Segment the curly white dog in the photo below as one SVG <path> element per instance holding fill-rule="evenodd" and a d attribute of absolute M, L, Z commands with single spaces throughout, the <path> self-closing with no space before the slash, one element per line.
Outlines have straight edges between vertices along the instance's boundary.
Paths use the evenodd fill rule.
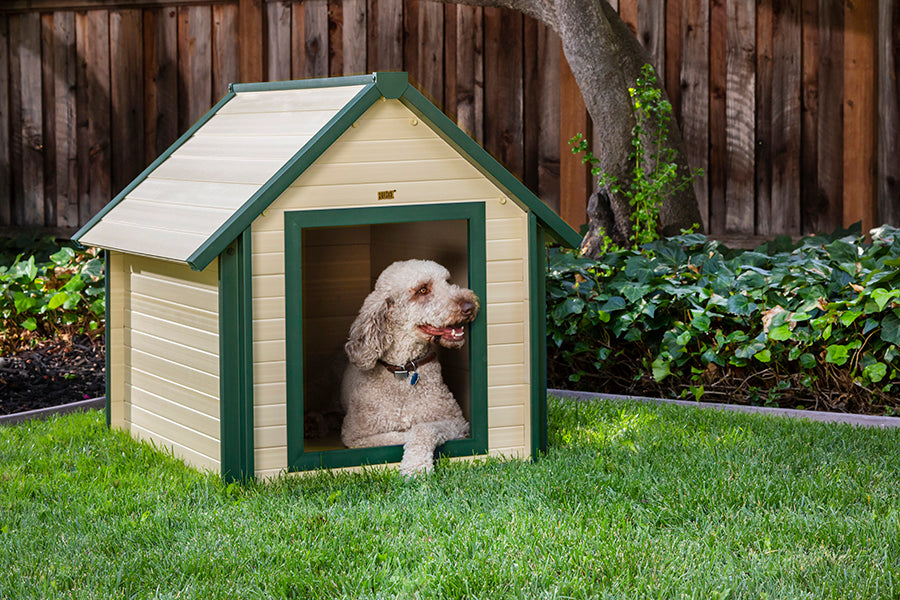
<path fill-rule="evenodd" d="M 469 425 L 453 395 L 442 379 L 440 364 L 436 361 L 435 345 L 457 349 L 465 344 L 465 325 L 475 319 L 478 311 L 478 297 L 470 290 L 450 283 L 448 269 L 432 261 L 409 260 L 393 263 L 381 273 L 351 327 L 345 350 L 350 361 L 342 381 L 341 399 L 345 413 L 341 436 L 347 447 L 367 447 L 404 444 L 401 472 L 408 474 L 432 470 L 435 448 L 446 441 L 467 437 Z"/>

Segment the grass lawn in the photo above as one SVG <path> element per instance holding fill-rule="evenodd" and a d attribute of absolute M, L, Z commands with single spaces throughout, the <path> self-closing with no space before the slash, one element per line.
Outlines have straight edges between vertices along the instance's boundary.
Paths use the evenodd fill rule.
<path fill-rule="evenodd" d="M 245 487 L 222 485 L 215 476 L 198 473 L 148 446 L 106 429 L 98 412 L 0 429 L 0 598 L 773 598 L 898 598 L 900 588 L 900 431 L 868 430 L 744 414 L 639 404 L 551 402 L 549 455 L 536 462 L 441 463 L 434 475 L 408 480 L 390 471 L 298 477 Z"/>

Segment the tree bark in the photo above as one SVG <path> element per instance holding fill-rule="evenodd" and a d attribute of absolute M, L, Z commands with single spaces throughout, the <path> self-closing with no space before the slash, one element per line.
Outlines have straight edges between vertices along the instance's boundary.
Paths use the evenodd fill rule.
<path fill-rule="evenodd" d="M 575 77 L 593 122 L 604 135 L 594 141 L 593 153 L 599 160 L 598 167 L 626 187 L 632 181 L 631 132 L 636 122 L 628 88 L 634 87 L 643 65 L 652 63 L 652 59 L 618 15 L 605 0 L 439 0 L 443 2 L 480 6 L 496 6 L 520 11 L 544 23 L 561 36 L 563 51 Z M 625 198 L 605 190 L 591 196 L 588 208 L 590 227 L 581 247 L 584 253 L 595 256 L 599 249 L 597 234 L 601 227 L 618 243 L 626 243 L 631 231 L 631 208 Z M 688 185 L 665 200 L 660 208 L 660 233 L 665 236 L 678 234 L 680 230 L 702 222 L 692 186 Z M 679 173 L 686 177 L 690 173 L 679 127 L 674 118 L 670 122 L 666 136 L 671 147 L 676 150 Z M 577 132 L 562 132 L 565 136 Z M 666 90 L 658 83 L 664 95 Z"/>

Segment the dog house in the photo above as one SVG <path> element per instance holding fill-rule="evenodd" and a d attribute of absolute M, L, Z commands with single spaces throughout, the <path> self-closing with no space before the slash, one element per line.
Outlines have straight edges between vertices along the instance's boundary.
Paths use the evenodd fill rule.
<path fill-rule="evenodd" d="M 397 259 L 428 258 L 447 266 L 455 282 L 473 288 L 482 304 L 463 350 L 440 356 L 445 378 L 472 426 L 469 438 L 447 442 L 440 451 L 449 456 L 502 455 L 527 458 L 543 447 L 546 438 L 544 297 L 545 235 L 573 247 L 581 237 L 410 84 L 405 73 L 377 73 L 365 76 L 234 85 L 219 102 L 74 236 L 79 243 L 107 251 L 107 417 L 109 424 L 170 449 L 192 466 L 220 471 L 227 478 L 267 477 L 286 471 L 400 462 L 401 446 L 347 449 L 335 434 L 335 399 L 348 329 L 381 269 Z"/>

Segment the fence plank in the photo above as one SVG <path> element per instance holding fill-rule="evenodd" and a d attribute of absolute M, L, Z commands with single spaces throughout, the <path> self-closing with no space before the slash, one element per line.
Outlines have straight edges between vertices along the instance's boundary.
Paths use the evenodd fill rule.
<path fill-rule="evenodd" d="M 754 233 L 754 171 L 755 79 L 755 3 L 728 2 L 726 8 L 728 21 L 727 26 L 726 127 L 728 183 L 726 191 L 726 205 L 725 224 L 727 232 Z"/>
<path fill-rule="evenodd" d="M 657 72 L 659 81 L 662 86 L 666 80 L 666 45 L 665 30 L 666 0 L 638 0 L 637 4 L 638 32 L 638 39 L 650 55 L 653 65 Z"/>
<path fill-rule="evenodd" d="M 812 206 L 806 206 L 803 230 L 807 232 L 830 232 L 842 224 L 843 214 L 843 125 L 842 108 L 844 83 L 843 76 L 843 5 L 829 0 L 819 0 L 818 7 L 819 31 L 819 45 L 818 92 L 819 107 L 817 123 L 817 196 Z"/>
<path fill-rule="evenodd" d="M 618 6 L 618 10 L 620 17 L 625 23 L 635 36 L 639 36 L 638 23 L 639 18 L 638 11 L 638 0 L 619 0 Z"/>
<path fill-rule="evenodd" d="M 862 222 L 864 232 L 874 225 L 875 216 L 874 205 L 871 201 L 874 197 L 875 141 L 876 59 L 875 47 L 877 10 L 873 1 L 845 4 L 844 71 L 844 136 L 843 159 L 844 182 L 843 189 L 843 222 L 847 223 Z"/>
<path fill-rule="evenodd" d="M 457 4 L 445 4 L 443 17 L 444 29 L 444 41 L 443 45 L 444 61 L 443 111 L 455 120 L 457 113 L 457 100 L 456 96 L 457 86 L 456 78 L 457 74 L 457 49 L 458 43 L 457 20 Z"/>
<path fill-rule="evenodd" d="M 418 0 L 403 0 L 403 68 L 409 73 L 411 78 L 417 82 L 419 74 L 417 70 L 418 65 L 419 39 L 419 33 L 418 26 L 419 20 L 418 13 L 420 8 L 420 4 Z"/>
<path fill-rule="evenodd" d="M 328 0 L 307 0 L 302 3 L 302 8 L 305 12 L 304 23 L 304 73 L 295 73 L 295 76 L 309 78 L 324 77 L 328 76 Z M 294 10 L 298 10 L 298 4 L 294 4 Z"/>
<path fill-rule="evenodd" d="M 238 45 L 233 42 L 237 39 L 238 27 L 238 7 L 234 4 L 221 4 L 212 6 L 213 29 L 212 52 L 213 65 L 212 84 L 213 101 L 220 98 L 227 93 L 229 84 L 240 82 L 240 59 L 238 51 Z"/>
<path fill-rule="evenodd" d="M 709 0 L 684 0 L 683 9 L 684 10 L 682 40 L 683 61 L 680 70 L 680 86 L 682 90 L 680 115 L 686 152 L 690 166 L 695 169 L 703 169 L 705 176 L 695 179 L 693 185 L 702 219 L 704 231 L 709 231 L 709 199 L 708 190 L 709 182 L 708 169 L 710 101 L 709 72 Z"/>
<path fill-rule="evenodd" d="M 178 8 L 178 49 L 179 127 L 179 131 L 185 131 L 209 109 L 212 103 L 211 8 L 207 6 L 190 6 Z"/>
<path fill-rule="evenodd" d="M 484 75 L 483 8 L 459 5 L 457 12 L 456 95 L 456 111 L 458 124 L 478 141 L 484 141 Z"/>
<path fill-rule="evenodd" d="M 367 24 L 368 28 L 367 61 L 367 70 L 371 72 L 382 70 L 401 70 L 403 66 L 403 0 L 369 0 Z"/>
<path fill-rule="evenodd" d="M 799 0 L 781 0 L 776 2 L 773 17 L 772 111 L 772 203 L 770 225 L 771 233 L 796 235 L 800 233 L 800 202 L 801 110 L 800 94 L 801 90 L 801 67 L 802 45 Z M 761 219 L 758 224 L 762 227 L 764 223 Z"/>
<path fill-rule="evenodd" d="M 149 164 L 176 140 L 178 135 L 177 30 L 177 13 L 175 8 L 162 8 L 158 9 L 145 9 L 144 14 L 143 43 L 144 73 L 144 136 L 145 140 L 144 163 Z"/>
<path fill-rule="evenodd" d="M 726 42 L 727 20 L 725 0 L 710 0 L 709 61 L 709 167 L 708 171 L 709 191 L 709 232 L 713 234 L 725 234 L 726 224 L 725 198 L 727 179 L 727 160 L 726 112 L 727 46 Z"/>
<path fill-rule="evenodd" d="M 900 0 L 880 0 L 878 21 L 879 27 L 878 47 L 879 51 L 878 67 L 879 97 L 878 105 L 880 109 L 878 136 L 878 220 L 876 224 L 887 223 L 900 224 L 900 156 Z"/>
<path fill-rule="evenodd" d="M 684 17 L 684 0 L 667 0 L 665 6 L 664 29 L 664 49 L 665 75 L 664 81 L 666 90 L 673 108 L 673 114 L 680 124 L 682 90 L 681 85 L 681 67 L 683 60 L 682 34 L 683 28 L 682 21 Z"/>
<path fill-rule="evenodd" d="M 546 203 L 555 209 L 559 209 L 560 164 L 559 160 L 560 114 L 560 90 L 559 67 L 561 56 L 561 46 L 559 38 L 549 27 L 531 18 L 525 18 L 525 45 L 526 51 L 525 106 L 526 183 Z"/>
<path fill-rule="evenodd" d="M 417 78 L 423 89 L 433 100 L 439 106 L 443 105 L 444 85 L 444 12 L 443 5 L 439 3 L 426 1 L 419 4 L 419 46 L 417 72 Z"/>
<path fill-rule="evenodd" d="M 53 145 L 55 149 L 55 176 L 56 194 L 50 199 L 55 205 L 56 218 L 52 225 L 66 228 L 78 226 L 78 199 L 76 122 L 77 59 L 75 33 L 75 17 L 72 11 L 54 13 L 53 25 L 55 42 L 54 49 L 54 59 L 55 75 L 52 89 L 55 121 Z"/>
<path fill-rule="evenodd" d="M 43 134 L 43 117 L 40 103 L 34 100 L 41 98 L 41 22 L 39 13 L 26 13 L 10 17 L 10 70 L 12 166 L 20 175 L 13 178 L 13 206 L 14 224 L 39 227 L 44 225 L 43 168 L 42 138 Z"/>
<path fill-rule="evenodd" d="M 42 172 L 44 177 L 42 198 L 44 219 L 42 225 L 55 226 L 57 219 L 55 200 L 56 196 L 56 179 L 55 88 L 54 84 L 56 67 L 54 24 L 55 17 L 54 13 L 41 14 L 41 81 L 42 137 L 41 145 L 43 157 Z"/>
<path fill-rule="evenodd" d="M 266 33 L 267 61 L 266 81 L 273 81 L 287 80 L 291 78 L 291 7 L 288 2 L 278 1 L 265 4 L 267 26 Z"/>
<path fill-rule="evenodd" d="M 253 82 L 262 81 L 265 74 L 265 42 L 264 35 L 265 13 L 264 0 L 239 0 L 238 9 L 240 63 L 240 82 Z"/>
<path fill-rule="evenodd" d="M 142 38 L 142 13 L 140 9 L 112 10 L 109 19 L 110 30 L 111 94 L 112 117 L 111 126 L 112 194 L 118 194 L 144 167 L 144 148 L 143 79 L 134 75 L 141 71 L 143 60 L 141 44 L 133 42 Z"/>
<path fill-rule="evenodd" d="M 367 67 L 367 0 L 343 0 L 343 30 L 342 34 L 343 54 L 343 74 L 365 74 Z"/>
<path fill-rule="evenodd" d="M 12 207 L 11 203 L 12 195 L 12 170 L 10 150 L 10 95 L 9 60 L 9 42 L 10 38 L 8 21 L 9 17 L 0 14 L 0 225 L 7 226 L 12 223 Z"/>
<path fill-rule="evenodd" d="M 522 121 L 523 117 L 522 62 L 522 14 L 512 10 L 484 7 L 485 65 L 485 89 L 484 118 L 486 123 L 491 123 L 491 127 L 485 129 L 485 147 L 511 172 L 521 177 L 524 169 Z"/>
<path fill-rule="evenodd" d="M 581 164 L 580 157 L 573 155 L 568 142 L 575 134 L 582 133 L 588 138 L 589 146 L 591 141 L 590 126 L 586 106 L 573 74 L 562 52 L 560 52 L 561 69 L 560 82 L 560 128 L 559 151 L 560 173 L 560 216 L 571 226 L 577 229 L 587 221 L 586 208 L 588 197 L 592 189 L 592 181 L 589 166 Z"/>
<path fill-rule="evenodd" d="M 801 0 L 802 48 L 801 83 L 802 89 L 801 106 L 800 195 L 799 212 L 801 216 L 800 231 L 807 232 L 806 214 L 810 208 L 815 206 L 818 187 L 816 183 L 818 179 L 817 164 L 817 129 L 819 96 L 818 64 L 819 60 L 818 15 L 818 0 Z"/>
<path fill-rule="evenodd" d="M 76 13 L 76 46 L 79 58 L 78 69 L 78 91 L 76 97 L 77 125 L 78 136 L 79 220 L 83 223 L 100 210 L 111 198 L 110 167 L 110 68 L 108 10 L 93 10 Z"/>
<path fill-rule="evenodd" d="M 767 236 L 772 232 L 772 159 L 773 131 L 772 125 L 773 111 L 773 11 L 773 0 L 759 0 L 756 4 L 756 76 L 755 99 L 755 152 L 756 234 Z"/>
<path fill-rule="evenodd" d="M 331 76 L 337 76 L 343 74 L 343 0 L 328 0 L 328 74 Z"/>

